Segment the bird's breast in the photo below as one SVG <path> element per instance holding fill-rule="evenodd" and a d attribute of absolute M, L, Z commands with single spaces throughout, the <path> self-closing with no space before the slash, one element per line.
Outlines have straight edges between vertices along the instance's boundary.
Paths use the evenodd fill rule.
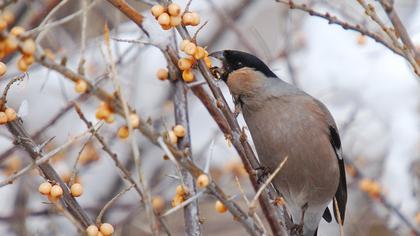
<path fill-rule="evenodd" d="M 258 106 L 251 103 L 243 105 L 243 114 L 254 142 L 261 163 L 273 171 L 286 156 L 289 158 L 276 177 L 273 182 L 276 187 L 288 201 L 297 201 L 303 204 L 310 200 L 312 204 L 321 204 L 332 199 L 337 189 L 339 176 L 338 164 L 332 147 L 329 140 L 328 127 L 323 120 L 323 114 L 309 99 L 302 96 L 297 96 L 289 98 L 274 98 L 268 99 Z"/>

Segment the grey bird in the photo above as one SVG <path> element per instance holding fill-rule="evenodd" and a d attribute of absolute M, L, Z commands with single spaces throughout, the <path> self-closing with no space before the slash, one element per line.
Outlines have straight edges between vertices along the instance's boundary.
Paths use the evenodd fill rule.
<path fill-rule="evenodd" d="M 327 206 L 334 199 L 333 208 L 337 222 L 344 223 L 345 210 L 347 199 L 347 191 L 345 171 L 340 139 L 335 122 L 327 108 L 319 101 L 296 87 L 283 81 L 272 72 L 267 65 L 255 56 L 244 52 L 231 50 L 223 50 L 209 55 L 222 61 L 222 67 L 215 70 L 227 85 L 237 104 L 241 107 L 242 113 L 251 135 L 260 161 L 263 167 L 267 167 L 274 170 L 287 155 L 288 159 L 272 182 L 277 191 L 282 195 L 293 222 L 305 236 L 312 236 L 317 235 L 318 227 L 322 217 L 329 222 L 333 219 Z"/>

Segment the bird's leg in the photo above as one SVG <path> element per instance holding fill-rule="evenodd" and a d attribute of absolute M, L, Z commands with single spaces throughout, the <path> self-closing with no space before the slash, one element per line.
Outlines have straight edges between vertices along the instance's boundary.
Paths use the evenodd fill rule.
<path fill-rule="evenodd" d="M 299 224 L 295 224 L 291 229 L 291 235 L 294 236 L 301 236 L 303 235 L 304 217 L 306 211 L 308 207 L 308 203 L 306 203 L 302 206 L 301 210 L 302 212 L 300 222 Z"/>

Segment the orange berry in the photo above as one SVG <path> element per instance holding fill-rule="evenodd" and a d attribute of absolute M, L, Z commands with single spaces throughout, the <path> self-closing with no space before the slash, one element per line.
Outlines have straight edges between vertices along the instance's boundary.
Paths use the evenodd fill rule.
<path fill-rule="evenodd" d="M 5 31 L 3 30 L 7 29 L 7 22 L 3 19 L 0 18 L 0 31 Z"/>
<path fill-rule="evenodd" d="M 34 40 L 32 39 L 26 39 L 21 45 L 21 49 L 23 54 L 28 55 L 32 55 L 34 54 L 36 50 L 36 46 Z"/>
<path fill-rule="evenodd" d="M 6 124 L 8 121 L 7 116 L 5 112 L 0 112 L 0 125 Z"/>
<path fill-rule="evenodd" d="M 197 46 L 195 51 L 194 54 L 194 58 L 198 60 L 203 59 L 206 55 L 206 51 L 203 47 Z"/>
<path fill-rule="evenodd" d="M 50 193 L 51 197 L 54 198 L 59 198 L 61 197 L 63 193 L 63 188 L 62 190 L 61 186 L 57 185 L 53 185 L 55 186 L 52 186 Z"/>
<path fill-rule="evenodd" d="M 194 81 L 195 77 L 191 69 L 187 69 L 189 70 L 184 70 L 182 74 L 182 77 L 184 81 L 188 83 L 189 82 L 190 82 Z"/>
<path fill-rule="evenodd" d="M 164 30 L 170 30 L 172 26 L 170 24 L 168 25 L 161 25 L 161 28 Z"/>
<path fill-rule="evenodd" d="M 167 138 L 168 136 L 169 141 L 171 144 L 176 145 L 178 141 L 178 138 L 173 131 L 168 131 Z"/>
<path fill-rule="evenodd" d="M 420 225 L 420 213 L 419 211 L 416 215 L 415 219 L 417 224 Z"/>
<path fill-rule="evenodd" d="M 215 207 L 216 211 L 220 213 L 224 213 L 228 210 L 225 206 L 221 201 L 217 200 L 215 203 Z"/>
<path fill-rule="evenodd" d="M 370 196 L 376 198 L 380 197 L 380 195 L 382 191 L 381 187 L 379 183 L 375 181 L 373 181 L 371 185 L 370 191 L 369 192 Z"/>
<path fill-rule="evenodd" d="M 169 76 L 169 74 L 167 70 L 162 68 L 161 68 L 157 70 L 156 75 L 158 79 L 164 81 L 162 80 L 167 80 Z"/>
<path fill-rule="evenodd" d="M 7 121 L 10 122 L 16 120 L 17 116 L 17 115 L 16 111 L 12 108 L 6 108 L 5 113 L 7 117 Z"/>
<path fill-rule="evenodd" d="M 111 112 L 109 110 L 101 108 L 99 108 L 98 110 L 97 108 L 96 115 L 95 113 L 96 118 L 100 120 L 104 120 L 108 118 L 111 114 Z"/>
<path fill-rule="evenodd" d="M 111 224 L 107 223 L 103 223 L 103 225 L 102 223 L 100 227 L 100 231 L 104 236 L 108 236 L 113 234 L 114 230 L 113 226 Z"/>
<path fill-rule="evenodd" d="M 162 13 L 158 18 L 158 23 L 162 26 L 166 26 L 170 25 L 170 18 L 169 14 L 165 13 Z"/>
<path fill-rule="evenodd" d="M 17 63 L 17 65 L 18 69 L 22 72 L 26 72 L 29 68 L 29 66 L 25 61 L 23 58 L 20 58 Z"/>
<path fill-rule="evenodd" d="M 186 40 L 183 40 L 180 44 L 180 50 L 183 51 L 185 50 L 185 46 L 189 43 L 190 43 L 190 41 L 185 39 Z"/>
<path fill-rule="evenodd" d="M 75 85 L 75 91 L 78 93 L 82 94 L 86 92 L 88 88 L 88 83 L 87 85 L 86 81 L 82 80 L 78 80 Z"/>
<path fill-rule="evenodd" d="M 165 8 L 161 5 L 157 4 L 158 5 L 154 5 L 151 9 L 151 12 L 153 16 L 157 18 L 165 12 Z"/>
<path fill-rule="evenodd" d="M 183 195 L 175 195 L 174 198 L 173 198 L 171 203 L 172 207 L 175 207 L 179 205 L 185 200 Z"/>
<path fill-rule="evenodd" d="M 102 101 L 101 103 L 100 101 L 99 108 L 100 108 L 108 110 L 111 112 L 112 111 L 112 107 L 107 103 Z"/>
<path fill-rule="evenodd" d="M 123 126 L 119 128 L 117 134 L 119 138 L 124 139 L 128 138 L 129 134 L 129 130 L 127 126 Z"/>
<path fill-rule="evenodd" d="M 98 228 L 96 225 L 89 225 L 86 229 L 86 234 L 89 236 L 98 236 L 99 229 Z"/>
<path fill-rule="evenodd" d="M 38 190 L 41 194 L 45 195 L 49 195 L 51 191 L 52 185 L 48 182 L 43 182 L 45 183 L 41 183 L 39 186 Z"/>
<path fill-rule="evenodd" d="M 181 9 L 179 5 L 175 3 L 172 3 L 168 5 L 168 13 L 172 16 L 179 16 L 181 12 Z"/>
<path fill-rule="evenodd" d="M 170 26 L 175 27 L 181 24 L 182 20 L 181 16 L 170 16 Z"/>
<path fill-rule="evenodd" d="M 183 25 L 187 26 L 192 24 L 193 20 L 193 14 L 191 12 L 188 12 L 184 13 L 182 17 L 182 21 Z"/>
<path fill-rule="evenodd" d="M 71 193 L 72 196 L 74 197 L 78 197 L 82 195 L 83 193 L 83 187 L 80 183 L 76 183 L 72 185 L 70 189 Z"/>
<path fill-rule="evenodd" d="M 367 192 L 370 190 L 372 181 L 370 180 L 371 179 L 365 178 L 359 181 L 359 187 L 362 191 Z"/>
<path fill-rule="evenodd" d="M 49 201 L 54 203 L 58 201 L 60 199 L 58 197 L 54 197 L 50 195 L 48 195 L 48 199 Z"/>
<path fill-rule="evenodd" d="M 359 35 L 357 38 L 357 44 L 361 45 L 365 45 L 366 43 L 366 36 L 364 35 Z"/>
<path fill-rule="evenodd" d="M 192 19 L 190 25 L 195 26 L 199 25 L 200 23 L 200 17 L 198 13 L 194 12 L 190 13 L 192 14 Z"/>
<path fill-rule="evenodd" d="M 109 124 L 114 122 L 115 120 L 115 115 L 111 113 L 105 120 L 108 124 L 109 122 Z"/>
<path fill-rule="evenodd" d="M 7 72 L 7 68 L 6 64 L 5 64 L 2 62 L 0 62 L 0 76 L 2 76 Z"/>
<path fill-rule="evenodd" d="M 184 196 L 188 194 L 189 191 L 187 187 L 183 185 L 178 185 L 176 188 L 176 195 Z"/>
<path fill-rule="evenodd" d="M 190 69 L 192 67 L 193 63 L 193 61 L 191 59 L 187 58 L 180 58 L 178 61 L 178 68 L 183 71 L 186 70 Z"/>
<path fill-rule="evenodd" d="M 184 48 L 184 52 L 189 55 L 194 55 L 195 52 L 197 47 L 193 42 L 190 42 L 186 44 Z"/>
<path fill-rule="evenodd" d="M 186 131 L 184 127 L 181 125 L 176 125 L 173 129 L 174 134 L 178 137 L 181 138 L 185 136 L 186 135 Z"/>
<path fill-rule="evenodd" d="M 23 27 L 19 26 L 14 26 L 16 27 L 13 27 L 10 31 L 11 34 L 17 37 L 18 36 L 19 36 L 25 32 L 25 29 Z"/>
<path fill-rule="evenodd" d="M 33 55 L 24 55 L 22 56 L 22 60 L 24 60 L 27 65 L 32 65 L 34 61 L 35 60 Z"/>
<path fill-rule="evenodd" d="M 210 68 L 212 67 L 212 62 L 208 56 L 205 56 L 204 59 L 204 61 L 207 67 Z"/>
<path fill-rule="evenodd" d="M 154 210 L 158 213 L 164 212 L 163 211 L 165 207 L 165 202 L 163 198 L 159 196 L 156 196 L 152 198 L 152 206 Z"/>
<path fill-rule="evenodd" d="M 5 43 L 5 49 L 8 53 L 9 52 L 15 51 L 18 47 L 18 41 L 16 37 L 12 35 L 10 35 L 6 38 Z"/>
<path fill-rule="evenodd" d="M 5 23 L 10 24 L 14 22 L 15 18 L 14 13 L 12 11 L 6 10 L 2 12 L 1 18 L 2 18 L 7 22 Z"/>
<path fill-rule="evenodd" d="M 210 182 L 210 181 L 209 177 L 205 174 L 200 174 L 202 175 L 199 175 L 196 181 L 197 186 L 201 188 L 203 188 L 207 187 Z"/>
<path fill-rule="evenodd" d="M 274 201 L 274 203 L 278 206 L 283 206 L 285 203 L 285 201 L 283 197 L 277 197 Z"/>
<path fill-rule="evenodd" d="M 129 119 L 131 124 L 133 128 L 138 128 L 140 123 L 140 119 L 138 115 L 134 113 L 133 113 L 129 115 Z"/>

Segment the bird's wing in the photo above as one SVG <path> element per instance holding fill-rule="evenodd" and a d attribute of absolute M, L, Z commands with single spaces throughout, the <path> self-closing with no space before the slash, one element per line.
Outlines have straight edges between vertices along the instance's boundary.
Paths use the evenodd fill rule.
<path fill-rule="evenodd" d="M 339 171 L 340 175 L 339 184 L 335 196 L 335 201 L 333 201 L 333 208 L 336 221 L 339 223 L 338 215 L 337 213 L 337 209 L 339 210 L 341 222 L 342 223 L 344 222 L 345 214 L 347 199 L 347 188 L 345 168 L 341 146 L 341 141 L 337 129 L 335 122 L 330 113 L 323 103 L 315 99 L 315 101 L 324 113 L 326 119 L 329 130 L 329 134 L 330 142 L 335 152 L 337 159 L 339 167 Z M 328 213 L 324 213 L 323 217 L 328 221 Z"/>
<path fill-rule="evenodd" d="M 340 223 L 338 219 L 337 209 L 339 210 L 341 222 L 342 223 L 344 222 L 345 214 L 347 199 L 347 189 L 345 169 L 343 157 L 341 147 L 341 141 L 336 128 L 334 124 L 329 126 L 330 134 L 330 141 L 334 148 L 338 162 L 339 166 L 340 176 L 339 184 L 335 196 L 336 201 L 333 201 L 334 210 L 334 214 L 337 221 L 338 222 Z"/>

